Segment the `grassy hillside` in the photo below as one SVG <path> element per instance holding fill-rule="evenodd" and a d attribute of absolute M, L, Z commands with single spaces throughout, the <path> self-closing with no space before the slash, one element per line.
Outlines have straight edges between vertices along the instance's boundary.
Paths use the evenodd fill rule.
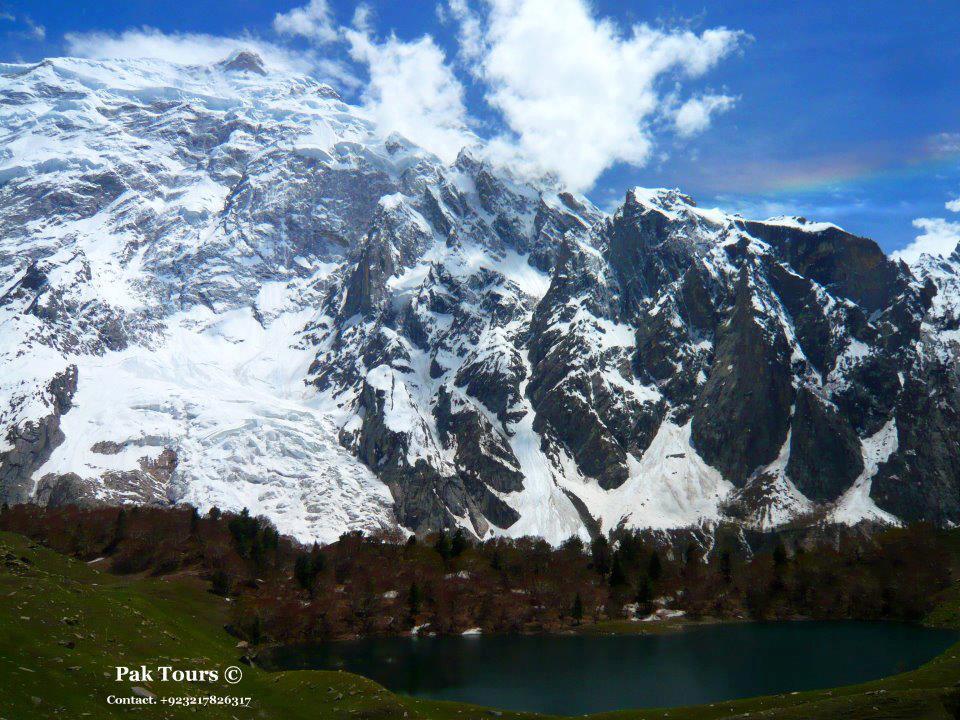
<path fill-rule="evenodd" d="M 236 640 L 223 630 L 229 602 L 205 591 L 205 584 L 190 574 L 151 578 L 113 575 L 38 546 L 18 535 L 0 532 L 0 719 L 13 720 L 36 718 L 106 718 L 133 714 L 145 718 L 341 718 L 474 719 L 536 717 L 462 705 L 415 700 L 394 695 L 372 682 L 347 673 L 312 671 L 269 673 L 240 664 Z M 959 644 L 917 671 L 858 686 L 678 709 L 610 713 L 594 717 L 639 720 L 666 718 L 673 720 L 716 718 L 941 718 L 957 718 L 960 705 L 960 648 Z M 150 667 L 165 663 L 181 669 L 219 669 L 238 664 L 245 673 L 240 683 L 186 684 L 150 682 L 114 682 L 113 667 L 118 664 L 133 666 L 143 663 Z M 130 696 L 133 685 L 160 696 L 213 694 L 252 698 L 251 708 L 146 706 L 137 708 L 107 706 L 107 695 Z M 947 592 L 933 618 L 946 624 L 960 620 L 960 592 Z"/>

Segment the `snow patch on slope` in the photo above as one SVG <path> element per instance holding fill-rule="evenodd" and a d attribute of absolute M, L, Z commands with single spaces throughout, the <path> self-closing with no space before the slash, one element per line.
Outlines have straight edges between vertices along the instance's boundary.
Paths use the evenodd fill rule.
<path fill-rule="evenodd" d="M 691 423 L 679 426 L 665 419 L 651 443 L 639 461 L 628 455 L 629 478 L 619 487 L 607 492 L 591 481 L 584 483 L 568 482 L 564 485 L 582 499 L 607 531 L 623 523 L 630 528 L 666 529 L 692 526 L 721 518 L 720 506 L 734 487 L 721 476 L 720 472 L 703 461 L 690 443 Z"/>
<path fill-rule="evenodd" d="M 853 484 L 839 499 L 829 517 L 832 521 L 853 526 L 864 520 L 899 526 L 901 522 L 894 516 L 878 507 L 870 496 L 872 480 L 878 469 L 898 448 L 898 438 L 895 418 L 891 418 L 876 434 L 862 440 L 861 448 L 864 466 L 862 473 L 857 477 Z"/>

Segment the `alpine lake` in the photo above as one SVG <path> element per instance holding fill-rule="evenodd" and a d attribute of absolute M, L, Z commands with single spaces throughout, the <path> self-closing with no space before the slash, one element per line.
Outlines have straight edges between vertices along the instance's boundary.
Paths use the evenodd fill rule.
<path fill-rule="evenodd" d="M 536 635 L 388 638 L 277 647 L 264 659 L 271 670 L 340 669 L 366 676 L 395 692 L 425 698 L 473 703 L 494 708 L 555 714 L 574 715 L 614 710 L 702 704 L 741 698 L 854 684 L 917 668 L 960 639 L 960 632 L 886 622 L 807 621 L 698 625 L 667 633 L 616 635 Z"/>

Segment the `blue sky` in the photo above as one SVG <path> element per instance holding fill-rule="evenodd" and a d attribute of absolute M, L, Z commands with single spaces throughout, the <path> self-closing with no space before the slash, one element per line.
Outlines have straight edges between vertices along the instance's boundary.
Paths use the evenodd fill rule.
<path fill-rule="evenodd" d="M 451 114 L 442 132 L 468 132 L 501 139 L 505 151 L 545 165 L 585 190 L 599 205 L 610 206 L 632 185 L 679 186 L 705 206 L 717 205 L 756 216 L 791 213 L 835 222 L 852 231 L 875 238 L 888 252 L 908 246 L 920 235 L 929 248 L 947 248 L 960 237 L 959 218 L 944 205 L 960 196 L 960 6 L 955 0 L 870 1 L 809 0 L 803 3 L 750 0 L 654 0 L 635 2 L 565 0 L 554 4 L 560 29 L 584 23 L 584 35 L 599 41 L 580 45 L 562 35 L 545 38 L 543 58 L 533 31 L 554 32 L 544 14 L 531 30 L 519 16 L 526 10 L 534 19 L 546 0 L 373 1 L 366 16 L 357 16 L 358 3 L 316 0 L 298 16 L 287 14 L 308 1 L 194 0 L 187 2 L 0 0 L 0 61 L 30 61 L 104 46 L 100 39 L 147 27 L 157 34 L 201 43 L 221 38 L 250 38 L 295 57 L 304 54 L 314 74 L 335 76 L 352 101 L 377 105 L 385 122 L 404 117 L 409 108 L 391 106 L 389 82 L 431 79 L 425 91 L 440 96 L 423 101 L 435 118 Z M 629 39 L 635 24 L 648 25 L 648 39 L 665 47 L 675 40 L 672 59 Z M 586 77 L 564 65 L 570 56 L 595 68 Z M 382 70 L 412 57 L 418 64 L 407 74 Z M 481 47 L 469 48 L 468 20 L 476 20 Z M 558 101 L 529 89 L 542 80 Z M 131 52 L 138 38 L 129 36 L 116 52 Z M 647 81 L 642 65 L 664 63 Z M 570 135 L 562 126 L 581 125 L 586 135 Z M 695 67 L 689 56 L 704 52 L 706 59 Z M 530 118 L 530 108 L 544 108 L 544 117 Z M 457 139 L 434 133 L 440 143 Z M 728 35 L 707 37 L 723 27 Z"/>

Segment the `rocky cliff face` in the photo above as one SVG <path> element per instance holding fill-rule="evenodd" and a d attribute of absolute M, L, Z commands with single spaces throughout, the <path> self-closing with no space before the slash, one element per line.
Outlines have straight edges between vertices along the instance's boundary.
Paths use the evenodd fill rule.
<path fill-rule="evenodd" d="M 827 224 L 786 217 L 756 222 L 699 207 L 680 191 L 632 189 L 609 215 L 548 180 L 525 180 L 486 162 L 480 149 L 465 149 L 451 166 L 396 135 L 384 137 L 330 88 L 306 78 L 277 74 L 248 52 L 209 67 L 183 67 L 140 61 L 106 63 L 66 59 L 0 67 L 0 109 L 6 153 L 0 160 L 0 427 L 0 491 L 8 502 L 176 502 L 250 508 L 303 538 L 332 539 L 347 529 L 464 527 L 479 536 L 535 534 L 557 541 L 622 525 L 655 529 L 703 527 L 725 520 L 764 530 L 787 522 L 960 521 L 958 328 L 960 324 L 960 258 L 924 259 L 913 269 L 891 260 L 872 242 Z"/>
<path fill-rule="evenodd" d="M 35 419 L 29 419 L 19 424 L 8 426 L 6 430 L 6 448 L 0 455 L 0 501 L 11 504 L 27 502 L 34 493 L 33 475 L 48 459 L 56 446 L 62 442 L 64 437 L 60 427 L 61 416 L 70 410 L 73 396 L 77 386 L 77 368 L 71 364 L 63 371 L 55 374 L 43 390 L 36 394 L 14 398 L 9 409 L 12 414 L 27 404 L 34 404 Z"/>

